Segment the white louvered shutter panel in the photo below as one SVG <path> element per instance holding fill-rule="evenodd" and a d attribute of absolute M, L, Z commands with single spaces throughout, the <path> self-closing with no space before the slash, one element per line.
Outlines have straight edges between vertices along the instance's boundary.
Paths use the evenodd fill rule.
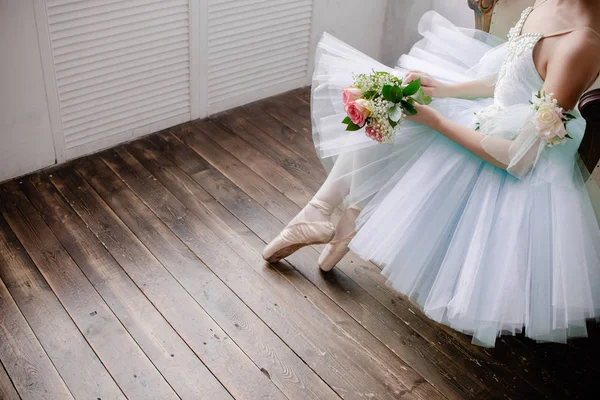
<path fill-rule="evenodd" d="M 307 80 L 312 12 L 312 0 L 208 0 L 208 112 L 211 114 L 295 88 L 305 85 Z"/>
<path fill-rule="evenodd" d="M 64 134 L 67 158 L 72 158 L 108 147 L 120 142 L 190 120 L 190 17 L 188 0 L 46 0 L 46 10 L 62 127 Z"/>

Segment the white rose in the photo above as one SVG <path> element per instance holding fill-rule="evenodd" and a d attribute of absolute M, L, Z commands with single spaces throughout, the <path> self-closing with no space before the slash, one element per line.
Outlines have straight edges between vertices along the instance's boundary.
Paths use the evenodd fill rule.
<path fill-rule="evenodd" d="M 559 123 L 564 131 L 564 126 L 555 105 L 551 103 L 545 103 L 540 105 L 539 109 L 538 109 L 534 118 L 534 122 L 537 129 L 537 136 L 545 140 L 551 139 L 562 132 L 559 128 Z"/>

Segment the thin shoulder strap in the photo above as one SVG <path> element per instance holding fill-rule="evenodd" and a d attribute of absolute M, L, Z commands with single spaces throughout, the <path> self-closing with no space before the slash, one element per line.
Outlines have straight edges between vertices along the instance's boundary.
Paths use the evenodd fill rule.
<path fill-rule="evenodd" d="M 600 34 L 593 29 L 589 27 L 579 27 L 575 28 L 567 29 L 548 34 L 546 34 L 542 36 L 543 38 L 554 37 L 570 33 L 575 31 L 582 30 L 588 31 L 592 33 L 598 37 L 600 40 Z M 591 82 L 586 91 L 591 87 L 600 76 L 600 72 L 599 72 L 595 79 Z"/>
<path fill-rule="evenodd" d="M 583 30 L 588 31 L 592 33 L 598 37 L 600 40 L 600 33 L 597 32 L 593 29 L 589 27 L 578 27 L 576 28 L 572 28 L 563 30 L 548 34 L 543 35 L 544 38 L 553 37 L 562 35 L 570 33 L 576 31 Z"/>

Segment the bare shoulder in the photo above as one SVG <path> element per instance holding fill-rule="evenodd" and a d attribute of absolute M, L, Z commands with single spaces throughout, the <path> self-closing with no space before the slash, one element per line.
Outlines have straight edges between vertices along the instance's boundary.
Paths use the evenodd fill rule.
<path fill-rule="evenodd" d="M 558 38 L 547 65 L 545 88 L 547 92 L 556 94 L 560 102 L 569 109 L 575 106 L 580 97 L 589 87 L 597 77 L 600 70 L 600 38 L 592 32 L 587 30 L 578 30 Z"/>
<path fill-rule="evenodd" d="M 555 54 L 555 58 L 591 66 L 597 65 L 596 73 L 600 68 L 600 36 L 589 30 L 580 29 L 572 32 L 561 37 L 558 42 Z"/>
<path fill-rule="evenodd" d="M 600 37 L 591 31 L 580 29 L 557 38 L 557 42 L 551 57 L 550 62 L 555 69 L 563 70 L 564 69 L 569 70 L 571 75 L 584 81 L 589 81 L 595 78 L 600 70 Z"/>

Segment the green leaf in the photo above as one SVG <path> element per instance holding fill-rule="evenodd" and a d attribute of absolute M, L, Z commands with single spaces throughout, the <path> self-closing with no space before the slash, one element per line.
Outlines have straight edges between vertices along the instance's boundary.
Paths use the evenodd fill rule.
<path fill-rule="evenodd" d="M 407 85 L 404 89 L 404 95 L 407 96 L 411 96 L 417 93 L 421 87 L 421 82 L 420 78 L 418 78 Z"/>
<path fill-rule="evenodd" d="M 417 93 L 411 97 L 413 99 L 418 103 L 422 105 L 428 105 L 432 102 L 432 98 L 426 94 L 425 93 L 423 89 L 419 89 Z"/>
<path fill-rule="evenodd" d="M 403 91 L 401 87 L 397 85 L 395 85 L 391 88 L 390 93 L 391 100 L 388 100 L 394 103 L 399 103 L 402 99 L 403 95 Z"/>
<path fill-rule="evenodd" d="M 361 127 L 357 125 L 352 122 L 350 122 L 347 127 L 346 130 L 347 131 L 356 131 L 361 129 Z"/>
<path fill-rule="evenodd" d="M 393 128 L 395 128 L 398 124 L 398 122 L 396 122 L 388 118 L 388 121 L 392 127 Z"/>
<path fill-rule="evenodd" d="M 377 91 L 375 90 L 370 90 L 366 92 L 361 96 L 361 98 L 369 100 L 373 98 L 376 94 L 377 96 Z"/>
<path fill-rule="evenodd" d="M 389 119 L 395 122 L 398 122 L 402 117 L 402 108 L 397 105 L 395 105 L 388 110 L 389 114 Z"/>
<path fill-rule="evenodd" d="M 405 114 L 410 116 L 418 114 L 416 109 L 410 102 L 403 100 L 402 99 L 401 104 L 402 108 Z"/>
<path fill-rule="evenodd" d="M 350 118 L 350 117 L 347 116 L 342 122 L 344 124 L 350 124 L 348 123 L 352 122 Z"/>
<path fill-rule="evenodd" d="M 391 95 L 392 87 L 394 86 L 390 85 L 387 84 L 382 87 L 382 96 L 383 96 L 385 100 L 392 101 Z"/>

